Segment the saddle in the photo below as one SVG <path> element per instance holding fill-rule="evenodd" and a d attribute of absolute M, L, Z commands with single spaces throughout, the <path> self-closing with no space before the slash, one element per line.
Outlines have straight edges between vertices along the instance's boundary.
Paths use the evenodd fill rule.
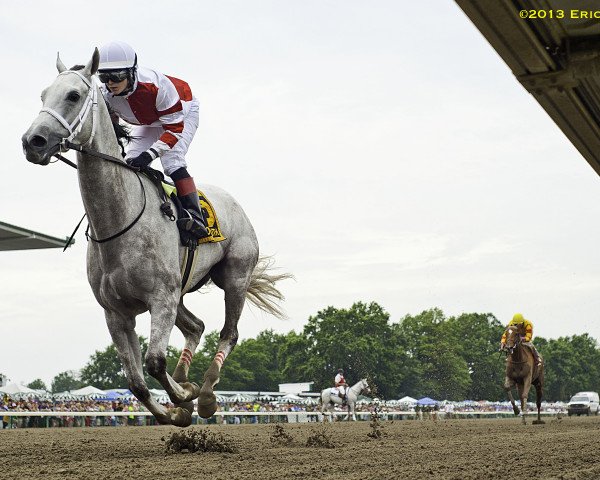
<path fill-rule="evenodd" d="M 203 279 L 195 285 L 191 284 L 193 270 L 198 258 L 198 245 L 204 243 L 216 243 L 226 239 L 221 232 L 216 213 L 212 205 L 203 193 L 198 189 L 199 201 L 204 222 L 207 227 L 208 236 L 198 239 L 183 227 L 183 222 L 176 222 L 178 229 L 181 243 L 186 249 L 181 269 L 182 275 L 182 293 L 197 290 L 203 283 Z M 166 182 L 163 173 L 150 167 L 147 167 L 141 172 L 151 180 L 158 190 L 163 202 L 160 208 L 161 212 L 172 221 L 184 218 L 188 218 L 190 214 L 184 208 L 174 185 Z M 175 217 L 169 198 L 175 207 L 177 215 Z"/>
<path fill-rule="evenodd" d="M 209 235 L 206 237 L 198 239 L 193 236 L 186 230 L 182 228 L 180 222 L 176 222 L 180 236 L 181 244 L 193 250 L 197 245 L 205 243 L 214 243 L 222 241 L 226 239 L 223 235 L 220 228 L 216 212 L 212 205 L 203 192 L 198 190 L 199 199 L 201 210 Z M 155 184 L 164 201 L 161 207 L 161 211 L 173 221 L 183 218 L 189 217 L 180 200 L 177 195 L 177 191 L 174 185 L 165 181 L 164 173 L 147 166 L 142 172 Z M 174 213 L 168 200 L 169 198 L 175 207 L 176 212 Z"/>

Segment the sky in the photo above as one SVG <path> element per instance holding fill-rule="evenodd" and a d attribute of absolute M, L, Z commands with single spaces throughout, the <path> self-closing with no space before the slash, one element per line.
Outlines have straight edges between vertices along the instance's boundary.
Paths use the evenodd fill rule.
<path fill-rule="evenodd" d="M 122 2 L 117 7 L 67 0 L 48 2 L 24 0 L 5 4 L 0 18 L 1 62 L 0 88 L 2 157 L 1 165 L 0 220 L 61 238 L 69 235 L 84 212 L 75 171 L 61 162 L 43 167 L 26 162 L 19 140 L 41 109 L 40 92 L 54 80 L 56 52 L 68 66 L 89 61 L 94 48 L 113 40 L 127 41 L 136 49 L 140 64 L 187 81 L 201 104 L 200 126 L 186 159 L 197 182 L 218 185 L 231 193 L 243 207 L 256 229 L 262 254 L 273 255 L 280 272 L 291 272 L 296 279 L 280 283 L 289 320 L 280 320 L 247 306 L 239 322 L 240 339 L 251 338 L 266 329 L 301 332 L 308 318 L 328 306 L 348 309 L 355 301 L 378 302 L 394 322 L 437 306 L 449 317 L 471 312 L 492 313 L 504 324 L 518 311 L 534 323 L 534 335 L 549 338 L 587 333 L 600 340 L 600 254 L 600 179 L 453 1 L 263 0 L 175 1 L 169 6 L 154 0 Z M 101 307 L 96 303 L 86 278 L 85 238 L 80 230 L 74 246 L 64 253 L 59 249 L 0 252 L 0 371 L 19 384 L 41 378 L 48 386 L 57 373 L 82 368 L 96 350 L 104 350 L 111 342 Z M 186 306 L 206 322 L 207 331 L 221 330 L 224 316 L 222 292 L 217 288 L 186 296 Z M 149 335 L 149 315 L 138 316 L 138 334 Z M 170 344 L 182 349 L 183 337 L 174 329 Z"/>

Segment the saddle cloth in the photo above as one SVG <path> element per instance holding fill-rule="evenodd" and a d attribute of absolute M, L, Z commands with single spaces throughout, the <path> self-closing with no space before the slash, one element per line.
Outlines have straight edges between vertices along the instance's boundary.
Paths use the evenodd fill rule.
<path fill-rule="evenodd" d="M 198 240 L 198 244 L 209 243 L 216 243 L 224 240 L 227 238 L 221 232 L 217 215 L 215 209 L 202 191 L 198 190 L 200 204 L 204 217 L 209 235 L 210 236 Z M 163 182 L 161 183 L 165 192 L 171 198 L 176 197 L 176 189 L 173 185 Z"/>

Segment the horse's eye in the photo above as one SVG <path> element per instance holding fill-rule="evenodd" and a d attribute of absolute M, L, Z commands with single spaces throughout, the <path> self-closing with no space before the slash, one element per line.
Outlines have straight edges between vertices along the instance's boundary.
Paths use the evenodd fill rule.
<path fill-rule="evenodd" d="M 74 91 L 71 91 L 67 96 L 67 100 L 72 101 L 70 102 L 75 102 L 79 101 L 80 97 L 79 93 Z"/>

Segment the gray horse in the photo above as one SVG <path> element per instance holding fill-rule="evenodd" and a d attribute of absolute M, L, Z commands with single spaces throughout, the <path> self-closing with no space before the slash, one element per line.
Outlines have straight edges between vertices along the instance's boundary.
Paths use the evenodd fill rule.
<path fill-rule="evenodd" d="M 206 184 L 200 187 L 219 214 L 220 227 L 227 240 L 199 246 L 199 258 L 186 285 L 203 285 L 210 280 L 225 292 L 225 318 L 216 355 L 205 373 L 202 386 L 188 381 L 189 366 L 205 328 L 204 323 L 184 307 L 181 271 L 185 250 L 181 245 L 176 224 L 160 212 L 161 200 L 155 187 L 144 175 L 138 175 L 125 166 L 99 158 L 89 153 L 94 152 L 120 158 L 120 149 L 108 111 L 93 77 L 98 68 L 99 56 L 97 48 L 87 65 L 79 70 L 68 70 L 58 57 L 56 64 L 59 74 L 53 83 L 42 92 L 43 109 L 22 138 L 26 159 L 34 164 L 47 165 L 52 157 L 68 145 L 81 145 L 85 151 L 78 153 L 78 174 L 81 195 L 88 218 L 91 239 L 107 239 L 119 232 L 124 234 L 103 243 L 92 241 L 88 242 L 87 265 L 88 279 L 97 300 L 104 310 L 109 332 L 115 344 L 132 392 L 162 424 L 190 426 L 194 407 L 192 400 L 198 397 L 198 414 L 207 419 L 218 409 L 213 389 L 218 382 L 223 363 L 238 341 L 237 325 L 246 299 L 265 311 L 280 317 L 284 316 L 277 302 L 284 299 L 274 284 L 290 274 L 270 275 L 270 260 L 259 257 L 259 247 L 252 225 L 238 203 L 223 190 Z M 171 410 L 153 400 L 144 380 L 140 347 L 135 330 L 136 316 L 148 310 L 151 315 L 151 330 L 145 364 L 149 374 L 159 381 L 175 405 Z M 185 338 L 185 346 L 172 377 L 166 370 L 166 351 L 173 326 L 178 326 Z"/>
<path fill-rule="evenodd" d="M 325 422 L 328 417 L 330 422 L 334 419 L 332 415 L 335 405 L 342 405 L 342 400 L 336 392 L 337 388 L 327 388 L 321 391 L 321 412 L 323 415 L 323 422 Z M 347 411 L 348 409 L 347 419 L 350 420 L 356 421 L 355 407 L 358 396 L 364 391 L 369 391 L 368 379 L 364 378 L 351 387 L 346 389 L 347 403 Z"/>

